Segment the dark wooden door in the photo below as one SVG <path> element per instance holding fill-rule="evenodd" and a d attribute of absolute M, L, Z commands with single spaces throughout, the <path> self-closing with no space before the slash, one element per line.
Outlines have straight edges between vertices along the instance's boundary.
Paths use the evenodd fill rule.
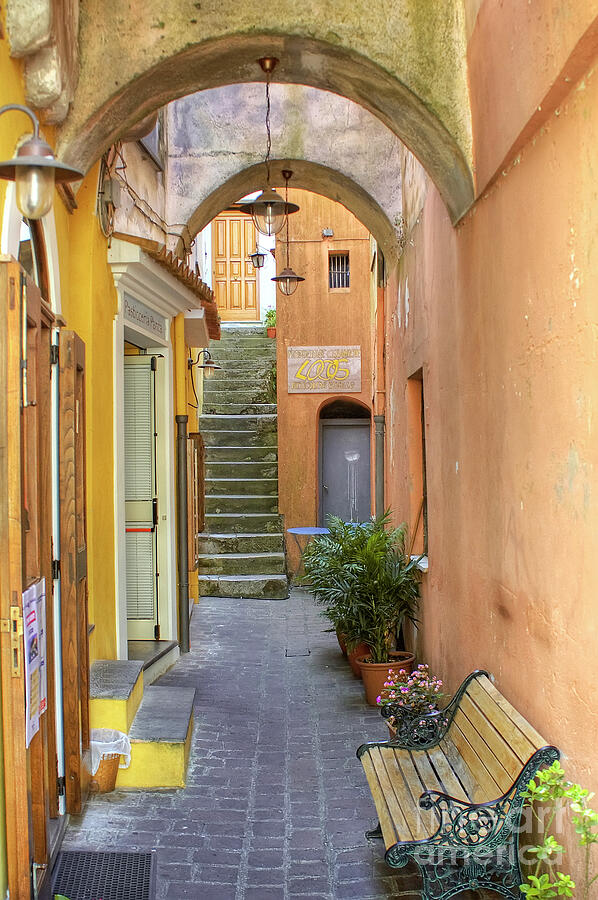
<path fill-rule="evenodd" d="M 86 480 L 85 457 L 85 344 L 73 331 L 62 331 L 60 336 L 60 501 L 61 568 L 64 744 L 65 752 L 65 788 L 67 813 L 76 814 L 81 812 L 89 788 L 89 771 L 86 757 L 89 751 L 89 658 L 87 590 Z"/>

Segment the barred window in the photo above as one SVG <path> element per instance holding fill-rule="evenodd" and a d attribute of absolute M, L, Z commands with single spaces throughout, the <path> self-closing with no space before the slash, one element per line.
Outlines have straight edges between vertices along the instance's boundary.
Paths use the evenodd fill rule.
<path fill-rule="evenodd" d="M 335 253 L 331 252 L 329 255 L 329 289 L 345 288 L 349 288 L 350 284 L 349 253 Z"/>

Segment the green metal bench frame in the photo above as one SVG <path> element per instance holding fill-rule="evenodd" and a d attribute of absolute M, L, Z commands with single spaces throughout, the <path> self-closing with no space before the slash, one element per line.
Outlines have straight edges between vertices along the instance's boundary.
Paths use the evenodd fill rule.
<path fill-rule="evenodd" d="M 524 882 L 519 861 L 519 835 L 525 798 L 521 794 L 540 768 L 560 758 L 560 752 L 555 746 L 543 746 L 534 752 L 510 787 L 503 795 L 481 803 L 467 803 L 439 791 L 425 790 L 419 798 L 420 808 L 435 811 L 438 824 L 436 832 L 424 840 L 399 841 L 386 849 L 385 860 L 392 868 L 403 868 L 411 859 L 417 864 L 423 880 L 422 900 L 445 900 L 465 890 L 489 889 L 513 900 L 521 900 L 519 885 Z M 435 747 L 447 736 L 463 698 L 472 682 L 483 676 L 491 678 L 487 672 L 478 670 L 467 677 L 445 709 L 426 715 L 400 719 L 401 709 L 388 707 L 382 712 L 387 718 L 395 714 L 398 727 L 396 736 L 389 741 L 364 743 L 357 749 L 359 760 L 374 747 L 386 747 L 417 751 Z M 377 828 L 365 834 L 369 838 L 383 838 L 379 822 Z"/>

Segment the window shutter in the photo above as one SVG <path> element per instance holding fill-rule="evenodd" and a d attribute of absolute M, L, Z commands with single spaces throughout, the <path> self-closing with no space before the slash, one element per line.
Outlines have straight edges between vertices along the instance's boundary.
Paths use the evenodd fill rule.
<path fill-rule="evenodd" d="M 151 368 L 151 362 L 149 358 L 146 365 L 125 365 L 124 378 L 125 407 L 124 412 L 125 454 L 125 500 L 130 501 L 144 501 L 151 500 L 153 496 L 153 420 L 151 379 L 153 375 Z"/>
<path fill-rule="evenodd" d="M 126 536 L 126 583 L 127 617 L 131 619 L 153 619 L 155 615 L 154 532 L 141 532 L 127 531 Z"/>

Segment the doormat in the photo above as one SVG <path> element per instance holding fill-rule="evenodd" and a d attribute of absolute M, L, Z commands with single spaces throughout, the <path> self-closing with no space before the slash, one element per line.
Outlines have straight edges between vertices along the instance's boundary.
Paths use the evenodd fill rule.
<path fill-rule="evenodd" d="M 109 852 L 64 851 L 58 854 L 52 877 L 52 894 L 61 894 L 69 900 L 154 900 L 156 880 L 156 852 Z"/>

